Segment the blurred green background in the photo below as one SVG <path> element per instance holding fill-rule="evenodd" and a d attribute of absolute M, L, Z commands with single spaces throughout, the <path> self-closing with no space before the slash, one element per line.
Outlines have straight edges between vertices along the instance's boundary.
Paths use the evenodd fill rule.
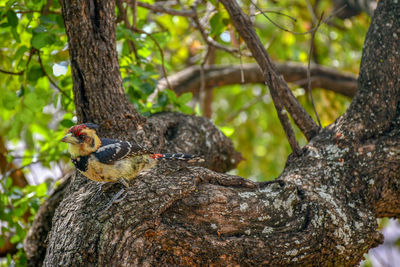
<path fill-rule="evenodd" d="M 59 142 L 67 128 L 76 123 L 72 91 L 72 82 L 66 34 L 58 1 L 33 0 L 29 1 L 0 1 L 0 156 L 1 182 L 0 217 L 1 221 L 0 256 L 4 257 L 0 264 L 24 266 L 26 262 L 22 242 L 40 205 L 54 186 L 54 181 L 72 170 L 65 144 Z M 208 63 L 219 65 L 235 65 L 255 62 L 244 54 L 249 53 L 235 31 L 223 6 L 214 0 L 198 5 L 197 12 L 205 31 L 220 45 L 241 49 L 243 56 L 219 50 L 211 51 L 191 18 L 153 12 L 139 4 L 136 11 L 136 20 L 133 21 L 134 9 L 125 2 L 117 1 L 121 6 L 116 7 L 116 32 L 120 67 L 127 96 L 144 117 L 165 110 L 208 116 L 233 141 L 236 149 L 242 153 L 244 159 L 232 173 L 258 181 L 272 180 L 280 174 L 291 151 L 277 116 L 266 87 L 262 84 L 215 87 L 211 96 L 205 100 L 197 94 L 187 93 L 178 96 L 171 90 L 155 91 L 159 79 L 163 77 L 164 70 L 169 76 L 190 66 Z M 280 29 L 271 23 L 248 1 L 241 1 L 242 9 L 252 16 L 257 32 L 273 60 L 281 62 L 292 61 L 307 64 L 310 55 L 312 62 L 335 68 L 340 71 L 358 74 L 363 42 L 371 17 L 363 13 L 348 19 L 333 18 L 320 26 L 313 42 L 315 52 L 309 55 L 312 34 L 295 34 Z M 331 1 L 254 1 L 269 18 L 282 27 L 295 32 L 306 32 L 314 26 L 322 13 L 326 19 L 334 10 Z M 350 98 L 322 89 L 314 89 L 313 94 L 316 107 L 323 127 L 329 124 L 343 113 L 351 102 Z M 305 94 L 305 89 L 290 83 L 295 95 L 311 115 L 315 118 L 310 100 Z M 183 8 L 190 9 L 193 1 L 182 0 L 179 5 L 170 1 L 160 3 L 179 10 Z M 305 138 L 295 129 L 300 144 L 305 145 Z M 161 4 L 145 0 L 150 4 Z"/>

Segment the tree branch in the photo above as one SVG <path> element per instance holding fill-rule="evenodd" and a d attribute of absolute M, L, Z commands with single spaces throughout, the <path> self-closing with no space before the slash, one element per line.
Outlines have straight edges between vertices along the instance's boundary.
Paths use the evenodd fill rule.
<path fill-rule="evenodd" d="M 205 89 L 210 89 L 216 87 L 237 84 L 241 84 L 264 83 L 264 78 L 257 64 L 245 64 L 242 66 L 238 65 L 220 66 L 204 66 L 204 83 Z M 352 74 L 346 73 L 341 73 L 334 69 L 318 65 L 311 64 L 310 72 L 311 74 L 311 88 L 321 88 L 350 97 L 354 97 L 357 91 L 357 77 Z M 181 94 L 187 92 L 199 92 L 201 84 L 200 75 L 200 66 L 191 66 L 181 71 L 169 76 L 169 81 L 177 94 Z M 282 63 L 274 62 L 277 69 L 284 77 L 286 81 L 305 88 L 308 82 L 307 77 L 307 66 L 303 64 L 294 62 L 288 62 Z M 164 90 L 168 87 L 164 78 L 158 81 L 157 90 Z M 242 71 L 244 76 L 243 83 L 241 76 Z"/>
<path fill-rule="evenodd" d="M 188 17 L 192 18 L 196 16 L 196 12 L 192 10 L 183 10 L 185 9 L 178 10 L 162 6 L 163 5 L 153 5 L 143 2 L 138 1 L 137 4 L 138 6 L 151 10 L 155 12 L 163 13 L 171 15 L 178 16 Z M 131 1 L 126 1 L 129 2 Z"/>
<path fill-rule="evenodd" d="M 265 81 L 270 90 L 275 90 L 277 95 L 281 96 L 281 101 L 294 120 L 296 124 L 308 140 L 309 140 L 319 132 L 319 128 L 296 99 L 282 77 L 278 76 L 276 69 L 273 64 L 255 31 L 250 20 L 243 12 L 235 1 L 221 0 L 221 2 L 225 7 L 230 15 L 231 18 L 236 29 L 247 45 L 260 67 L 264 75 Z"/>
<path fill-rule="evenodd" d="M 357 265 L 368 250 L 382 242 L 382 236 L 377 229 L 376 218 L 380 216 L 400 217 L 400 165 L 400 100 L 398 73 L 398 52 L 393 45 L 400 27 L 393 20 L 400 12 L 391 1 L 380 1 L 371 26 L 372 34 L 367 35 L 366 43 L 379 51 L 384 45 L 388 51 L 374 52 L 368 48 L 363 56 L 361 86 L 375 83 L 376 88 L 366 87 L 359 91 L 357 96 L 358 102 L 348 113 L 333 124 L 325 128 L 302 149 L 300 157 L 289 156 L 284 170 L 277 180 L 267 183 L 255 183 L 239 177 L 211 171 L 201 167 L 180 166 L 172 167 L 162 165 L 140 174 L 129 189 L 126 198 L 112 206 L 107 212 L 102 211 L 106 204 L 120 188 L 119 184 L 111 186 L 92 206 L 90 202 L 98 185 L 81 176 L 74 181 L 54 214 L 44 261 L 45 266 L 63 265 L 73 266 L 85 263 L 102 266 L 119 265 L 192 265 L 316 266 L 348 266 Z M 205 166 L 230 166 L 230 153 L 219 153 L 226 139 L 208 120 L 181 115 L 172 121 L 166 119 L 176 115 L 169 113 L 156 115 L 160 116 L 153 124 L 153 128 L 144 128 L 144 134 L 150 134 L 153 147 L 163 149 L 174 148 L 208 151 L 215 157 L 206 157 Z M 384 115 L 379 119 L 391 121 L 373 126 L 360 108 L 363 102 L 367 111 L 378 106 L 374 100 L 380 101 L 381 112 L 373 115 Z M 375 76 L 376 69 L 368 64 L 385 59 L 388 66 L 378 65 L 383 70 Z M 352 138 L 359 132 L 376 133 L 361 139 Z M 356 122 L 372 129 L 355 130 Z M 395 116 L 391 116 L 394 103 L 397 108 Z M 190 123 L 181 123 L 185 117 Z M 382 30 L 382 36 L 375 34 Z M 389 124 L 387 128 L 380 127 Z"/>
<path fill-rule="evenodd" d="M 351 132 L 350 138 L 368 138 L 386 131 L 391 128 L 393 119 L 398 116 L 399 110 L 398 104 L 400 97 L 398 93 L 400 86 L 399 72 L 400 68 L 400 59 L 399 55 L 400 41 L 400 5 L 391 1 L 384 1 L 386 4 L 379 5 L 375 12 L 381 12 L 379 16 L 374 15 L 370 24 L 377 26 L 369 28 L 364 46 L 359 77 L 358 82 L 360 90 L 346 113 L 340 120 L 340 124 L 346 124 L 346 128 Z M 382 50 L 382 44 L 386 45 Z"/>
<path fill-rule="evenodd" d="M 140 129 L 145 124 L 145 119 L 138 114 L 126 97 L 119 68 L 118 58 L 116 49 L 115 22 L 115 1 L 106 1 L 104 4 L 97 0 L 89 0 L 91 1 L 79 2 L 61 1 L 62 11 L 68 39 L 68 46 L 71 58 L 71 66 L 72 70 L 74 99 L 78 120 L 80 122 L 86 122 L 90 121 L 98 124 L 107 125 L 109 129 L 114 125 L 120 136 L 129 135 L 133 129 Z M 110 131 L 106 130 L 102 134 L 108 136 L 112 135 Z M 125 123 L 117 125 L 118 118 Z"/>

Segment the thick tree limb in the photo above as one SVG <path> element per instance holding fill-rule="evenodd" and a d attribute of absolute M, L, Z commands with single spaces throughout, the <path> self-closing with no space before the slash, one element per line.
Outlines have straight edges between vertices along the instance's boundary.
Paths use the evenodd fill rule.
<path fill-rule="evenodd" d="M 204 73 L 205 89 L 210 89 L 215 87 L 236 84 L 242 84 L 241 77 L 241 71 L 243 71 L 244 77 L 244 84 L 253 83 L 264 83 L 264 78 L 257 64 L 245 64 L 241 67 L 240 65 L 220 66 L 204 66 Z M 319 65 L 311 65 L 311 88 L 321 88 L 350 97 L 354 97 L 357 91 L 357 77 L 351 74 L 338 72 L 337 70 Z M 201 83 L 200 76 L 200 67 L 196 65 L 187 68 L 168 77 L 171 85 L 178 94 L 191 91 L 195 93 L 199 92 Z M 281 73 L 286 81 L 303 87 L 307 87 L 307 66 L 303 64 L 294 62 L 287 62 L 283 63 L 273 62 L 279 73 Z M 158 84 L 157 90 L 163 90 L 167 88 L 166 79 L 161 79 Z"/>
<path fill-rule="evenodd" d="M 44 262 L 45 266 L 108 265 L 212 265 L 327 266 L 356 265 L 370 248 L 382 242 L 382 236 L 377 230 L 376 218 L 382 216 L 400 217 L 399 205 L 400 201 L 400 94 L 397 73 L 400 60 L 392 46 L 400 29 L 392 19 L 400 14 L 399 6 L 389 1 L 379 1 L 365 45 L 379 50 L 383 45 L 387 50 L 373 53 L 368 48 L 364 54 L 359 83 L 360 87 L 354 104 L 344 116 L 320 132 L 302 150 L 301 157 L 289 157 L 284 171 L 276 181 L 262 184 L 250 182 L 239 177 L 215 172 L 201 167 L 179 167 L 161 166 L 141 175 L 134 182 L 126 198 L 104 213 L 103 208 L 111 197 L 121 188 L 115 184 L 91 205 L 90 201 L 97 185 L 80 176 L 73 182 L 54 215 Z M 198 146 L 212 148 L 217 144 L 222 147 L 223 135 L 217 132 L 204 140 L 209 125 L 208 121 L 193 121 L 201 131 L 197 136 L 191 137 L 190 127 L 170 134 L 151 135 L 153 147 L 184 147 L 187 138 L 192 147 L 197 139 L 203 140 Z M 374 62 L 375 58 L 386 60 L 387 65 L 379 64 L 381 72 L 368 64 Z M 362 103 L 368 111 L 374 111 L 373 123 L 362 113 Z M 148 128 L 144 127 L 143 131 L 158 129 L 156 123 Z M 223 162 L 229 162 L 230 158 L 224 154 Z M 182 138 L 174 138 L 174 133 L 181 133 Z M 164 114 L 163 120 L 173 115 Z M 363 125 L 362 129 L 354 129 L 358 125 Z M 370 71 L 378 72 L 379 76 L 375 76 Z M 110 133 L 118 135 L 117 129 Z M 382 36 L 377 36 L 377 31 L 381 31 Z"/>
<path fill-rule="evenodd" d="M 106 125 L 110 128 L 115 125 L 117 119 L 124 120 L 126 124 L 117 126 L 121 135 L 127 135 L 134 129 L 140 129 L 146 120 L 140 116 L 126 98 L 122 83 L 115 43 L 116 41 L 114 25 L 115 21 L 114 13 L 115 1 L 108 1 L 104 2 L 97 0 L 83 1 L 85 2 L 69 1 L 61 1 L 63 18 L 68 39 L 68 46 L 71 59 L 71 64 L 73 80 L 73 88 L 76 111 L 79 122 L 92 122 Z M 107 135 L 107 130 L 102 133 Z"/>
<path fill-rule="evenodd" d="M 47 243 L 47 237 L 52 225 L 52 219 L 57 208 L 64 197 L 66 191 L 71 181 L 75 175 L 69 174 L 61 179 L 61 182 L 58 187 L 54 190 L 50 196 L 40 207 L 35 217 L 35 221 L 31 228 L 30 228 L 24 241 L 24 249 L 29 260 L 29 266 L 41 266 L 46 253 Z"/>
<path fill-rule="evenodd" d="M 276 94 L 279 95 L 283 104 L 292 117 L 297 126 L 298 126 L 308 140 L 309 140 L 318 133 L 319 128 L 293 95 L 286 83 L 281 76 L 279 76 L 269 56 L 257 35 L 248 16 L 246 16 L 235 1 L 221 0 L 221 2 L 227 10 L 236 29 L 245 42 L 261 69 L 264 75 L 265 81 L 269 88 L 277 92 Z"/>
<path fill-rule="evenodd" d="M 400 79 L 400 64 L 399 60 L 400 40 L 400 5 L 396 3 L 390 4 L 392 1 L 388 1 L 389 3 L 394 10 L 383 9 L 384 4 L 380 6 L 379 11 L 381 15 L 373 17 L 372 25 L 375 26 L 369 28 L 364 46 L 360 72 L 358 81 L 359 87 L 358 97 L 355 98 L 345 115 L 340 119 L 340 123 L 350 131 L 352 136 L 349 138 L 368 138 L 375 135 L 380 134 L 390 129 L 394 119 L 398 114 Z"/>

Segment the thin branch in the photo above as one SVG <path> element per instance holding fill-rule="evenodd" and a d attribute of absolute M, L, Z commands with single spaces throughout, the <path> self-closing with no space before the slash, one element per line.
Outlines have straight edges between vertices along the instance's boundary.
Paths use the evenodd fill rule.
<path fill-rule="evenodd" d="M 185 9 L 178 10 L 170 8 L 160 5 L 153 5 L 146 3 L 138 1 L 137 4 L 138 6 L 151 10 L 155 12 L 163 13 L 176 16 L 180 16 L 192 18 L 196 16 L 196 15 L 195 11 L 191 10 L 183 10 Z M 126 1 L 129 2 L 131 1 Z"/>
<path fill-rule="evenodd" d="M 133 16 L 132 14 L 132 25 L 135 29 L 137 26 L 137 0 L 131 0 L 132 4 L 131 4 Z"/>
<path fill-rule="evenodd" d="M 317 111 L 312 93 L 311 86 L 311 59 L 313 51 L 314 45 L 313 47 L 315 36 L 319 27 L 321 24 L 323 18 L 323 14 L 321 14 L 321 16 L 317 23 L 315 31 L 312 32 L 311 37 L 310 44 L 310 48 L 308 56 L 307 76 L 307 81 L 308 79 L 307 85 L 307 89 L 314 111 L 319 127 L 322 127 L 319 116 Z"/>
<path fill-rule="evenodd" d="M 275 22 L 265 14 L 265 12 L 260 8 L 251 0 L 250 0 L 251 4 L 255 6 L 258 11 L 269 21 L 275 26 L 283 31 L 291 33 L 295 35 L 301 35 L 308 34 L 314 32 L 317 28 L 316 26 L 311 29 L 304 32 L 296 32 L 285 28 L 281 26 Z M 331 13 L 326 19 L 321 22 L 325 23 L 331 19 L 331 18 L 342 10 L 343 10 L 345 6 L 344 6 L 340 8 Z"/>
<path fill-rule="evenodd" d="M 194 23 L 196 27 L 199 31 L 204 41 L 209 45 L 219 49 L 233 54 L 238 52 L 238 49 L 237 49 L 222 45 L 217 42 L 207 34 L 200 21 L 196 11 L 197 11 L 197 4 L 194 4 L 192 8 L 192 9 L 195 14 L 196 15 L 192 18 Z"/>
<path fill-rule="evenodd" d="M 0 69 L 0 72 L 3 73 L 11 75 L 22 75 L 26 72 L 25 71 L 28 67 L 31 60 L 32 56 L 36 51 L 36 49 L 32 47 L 31 47 L 28 59 L 26 64 L 25 69 L 18 72 L 13 72 Z"/>
<path fill-rule="evenodd" d="M 116 3 L 117 6 L 120 12 L 120 14 L 119 19 L 123 20 L 127 29 L 131 29 L 130 23 L 128 18 L 127 15 L 127 10 L 124 8 L 121 0 L 117 0 Z M 128 45 L 131 51 L 133 51 L 133 52 L 138 63 L 140 63 L 140 59 L 138 54 L 136 45 L 132 40 L 128 40 Z M 136 26 L 136 0 L 132 0 L 131 3 L 132 10 L 133 14 L 133 22 L 135 28 Z"/>
<path fill-rule="evenodd" d="M 293 152 L 296 156 L 300 156 L 301 152 L 300 146 L 299 145 L 296 139 L 295 134 L 292 127 L 288 116 L 286 110 L 285 110 L 281 101 L 281 95 L 280 95 L 278 90 L 274 90 L 270 88 L 270 93 L 275 107 L 277 112 L 278 117 L 282 125 L 286 135 L 289 143 Z M 269 75 L 266 72 L 265 75 Z"/>
<path fill-rule="evenodd" d="M 238 50 L 239 54 L 240 66 L 241 82 L 242 84 L 245 83 L 244 74 L 243 67 L 243 63 L 241 51 L 240 44 L 240 36 L 236 37 L 238 38 Z"/>
<path fill-rule="evenodd" d="M 309 140 L 319 132 L 319 127 L 301 105 L 293 94 L 284 80 L 277 72 L 275 67 L 255 31 L 249 18 L 242 11 L 236 1 L 220 0 L 223 4 L 230 15 L 234 25 L 239 34 L 245 42 L 262 70 L 266 83 L 270 89 L 271 93 L 271 96 L 274 95 L 273 100 L 279 98 L 288 112 L 289 112 L 297 126 L 298 126 L 308 140 Z M 279 103 L 275 103 L 277 108 L 279 109 Z M 284 116 L 280 112 L 279 116 Z"/>
<path fill-rule="evenodd" d="M 15 13 L 20 14 L 25 14 L 38 13 L 42 13 L 42 11 L 40 10 L 18 10 L 20 11 L 15 11 Z M 61 13 L 62 12 L 52 11 L 48 10 L 47 13 L 48 14 L 55 14 L 60 15 Z"/>
<path fill-rule="evenodd" d="M 200 65 L 200 84 L 199 99 L 200 105 L 204 115 L 205 111 L 205 81 L 204 68 L 208 58 L 210 54 L 210 51 L 211 47 L 209 46 L 207 50 L 206 54 L 203 59 L 201 64 Z"/>
<path fill-rule="evenodd" d="M 23 75 L 25 71 L 26 70 L 24 70 L 17 72 L 13 72 L 0 69 L 0 72 L 5 74 L 14 75 Z"/>
<path fill-rule="evenodd" d="M 44 74 L 48 79 L 51 84 L 63 95 L 68 99 L 71 101 L 73 101 L 70 96 L 57 85 L 51 78 L 46 71 L 42 62 L 40 54 L 40 51 L 38 51 L 38 61 Z"/>
<path fill-rule="evenodd" d="M 43 159 L 38 159 L 40 160 L 34 161 L 25 165 L 23 165 L 17 168 L 13 168 L 9 170 L 5 173 L 3 174 L 1 179 L 0 180 L 2 180 L 6 178 L 12 174 L 13 173 L 17 171 L 20 171 L 25 168 L 35 164 L 39 163 L 43 161 Z"/>
<path fill-rule="evenodd" d="M 276 14 L 281 16 L 286 17 L 290 19 L 294 22 L 297 22 L 297 19 L 291 16 L 278 11 L 266 10 L 262 11 L 260 11 L 254 14 L 256 15 L 256 16 L 260 14 L 269 13 Z M 258 10 L 258 7 L 253 3 L 252 2 L 253 6 L 255 6 Z"/>
<path fill-rule="evenodd" d="M 158 42 L 151 34 L 144 31 L 140 29 L 136 28 L 132 28 L 133 31 L 144 34 L 147 36 L 154 42 L 158 49 L 160 53 L 161 59 L 161 67 L 168 86 L 172 91 L 173 89 L 173 88 L 168 79 L 168 77 L 165 66 L 165 62 L 163 50 Z"/>

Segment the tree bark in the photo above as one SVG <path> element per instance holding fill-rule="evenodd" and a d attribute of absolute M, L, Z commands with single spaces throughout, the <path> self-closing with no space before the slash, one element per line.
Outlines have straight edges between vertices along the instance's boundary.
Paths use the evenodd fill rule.
<path fill-rule="evenodd" d="M 68 45 L 70 54 L 73 82 L 73 89 L 76 111 L 79 122 L 92 122 L 103 125 L 106 125 L 108 130 L 102 133 L 107 134 L 110 130 L 117 131 L 120 136 L 125 135 L 129 135 L 131 131 L 141 127 L 146 120 L 138 114 L 131 103 L 127 100 L 122 84 L 122 80 L 120 72 L 116 48 L 115 21 L 114 11 L 115 7 L 115 1 L 87 0 L 85 1 L 61 1 L 63 18 L 68 39 Z M 116 123 L 123 120 L 124 124 Z"/>
<path fill-rule="evenodd" d="M 127 197 L 105 212 L 104 207 L 121 185 L 114 185 L 101 197 L 92 200 L 96 185 L 80 175 L 73 181 L 54 214 L 44 262 L 45 266 L 71 266 L 92 264 L 102 266 L 206 265 L 225 266 L 241 265 L 290 266 L 324 266 L 357 265 L 368 250 L 382 242 L 382 237 L 377 228 L 376 219 L 385 216 L 400 218 L 400 56 L 400 4 L 389 1 L 380 1 L 366 38 L 360 72 L 358 92 L 349 110 L 334 123 L 325 128 L 304 147 L 300 156 L 289 156 L 284 172 L 274 182 L 256 183 L 238 177 L 212 171 L 203 167 L 183 166 L 160 166 L 140 175 L 129 190 Z M 202 152 L 219 144 L 219 148 L 211 153 L 216 153 L 229 143 L 207 120 L 169 113 L 154 116 L 159 122 L 175 116 L 189 120 L 168 131 L 169 121 L 156 133 L 147 133 L 153 136 L 150 143 L 157 148 L 185 149 L 185 140 L 189 140 L 189 148 Z M 205 167 L 224 165 L 218 171 L 225 171 L 235 154 L 229 148 L 224 155 L 214 155 L 206 159 Z M 109 1 L 97 2 L 95 10 L 101 10 L 98 20 L 84 20 L 86 24 L 103 25 L 102 17 L 112 20 L 114 9 L 108 10 Z M 82 14 L 86 7 L 83 3 L 80 10 L 71 8 L 63 2 L 63 16 Z M 105 64 L 104 76 L 119 76 L 116 65 Z M 240 12 L 235 1 L 221 0 L 229 12 Z M 99 121 L 105 115 L 81 111 L 81 117 Z M 113 51 L 107 46 L 115 46 L 112 40 L 102 43 L 104 51 Z M 93 97 L 102 102 L 105 97 L 87 94 L 88 107 Z M 79 23 L 67 31 L 81 32 L 84 23 Z M 94 74 L 83 69 L 82 78 Z M 111 89 L 103 87 L 102 93 L 107 95 Z M 113 123 L 111 134 L 118 135 Z M 69 38 L 78 38 L 77 34 L 68 34 Z M 83 98 L 75 96 L 78 105 Z M 82 48 L 70 45 L 70 50 Z M 124 125 L 123 119 L 114 123 Z M 87 86 L 80 89 L 86 94 Z M 198 146 L 197 138 L 203 141 Z M 123 88 L 119 83 L 115 88 Z M 145 133 L 149 128 L 143 127 Z"/>

